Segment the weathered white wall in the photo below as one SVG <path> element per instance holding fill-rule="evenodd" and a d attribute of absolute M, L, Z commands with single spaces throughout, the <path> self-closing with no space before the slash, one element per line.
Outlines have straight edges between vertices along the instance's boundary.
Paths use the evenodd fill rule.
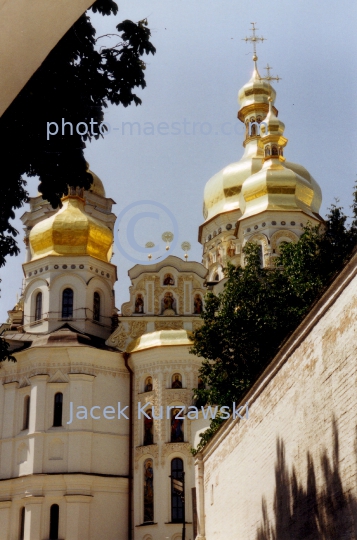
<path fill-rule="evenodd" d="M 357 407 L 357 285 L 355 259 L 343 272 L 267 369 L 249 394 L 249 419 L 229 421 L 203 451 L 204 518 L 202 509 L 199 517 L 202 525 L 200 538 L 226 540 L 277 540 L 294 539 L 315 540 L 319 538 L 338 539 L 357 539 L 357 447 L 356 443 Z M 347 285 L 338 297 L 336 292 L 345 279 Z M 196 476 L 199 491 L 199 459 L 197 459 Z"/>
<path fill-rule="evenodd" d="M 58 504 L 60 511 L 59 538 L 70 540 L 126 540 L 128 533 L 129 420 L 121 419 L 106 419 L 103 414 L 104 408 L 111 405 L 117 412 L 117 402 L 121 402 L 122 408 L 129 403 L 129 374 L 120 353 L 83 346 L 56 346 L 32 347 L 16 354 L 17 363 L 4 362 L 0 367 L 0 516 L 1 540 L 19 539 L 20 509 L 25 506 L 25 540 L 43 540 L 48 538 L 50 509 L 52 504 Z M 53 428 L 54 397 L 57 392 L 63 393 L 63 409 L 62 426 Z M 29 429 L 23 429 L 24 398 L 31 395 Z M 78 406 L 86 406 L 88 413 L 88 419 L 75 418 Z M 101 419 L 96 420 L 90 417 L 90 409 L 94 406 L 100 406 L 92 412 Z M 74 418 L 70 425 L 70 402 L 73 402 Z"/>

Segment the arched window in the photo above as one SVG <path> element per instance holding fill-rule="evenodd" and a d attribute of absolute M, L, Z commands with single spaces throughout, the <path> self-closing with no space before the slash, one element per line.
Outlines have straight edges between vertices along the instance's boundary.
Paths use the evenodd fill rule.
<path fill-rule="evenodd" d="M 171 438 L 170 442 L 174 443 L 179 442 L 184 442 L 184 438 L 183 423 L 184 421 L 182 417 L 182 409 L 177 409 L 175 408 L 172 413 L 171 422 Z"/>
<path fill-rule="evenodd" d="M 150 375 L 149 377 L 147 377 L 145 381 L 144 392 L 148 392 L 152 391 L 153 387 L 152 378 Z"/>
<path fill-rule="evenodd" d="M 194 314 L 200 314 L 202 313 L 203 305 L 202 299 L 200 295 L 201 294 L 196 294 L 194 298 Z"/>
<path fill-rule="evenodd" d="M 147 459 L 144 463 L 144 521 L 145 523 L 154 521 L 154 498 L 153 489 L 154 485 L 153 484 L 153 463 L 151 459 Z"/>
<path fill-rule="evenodd" d="M 214 277 L 214 281 L 219 281 L 219 274 L 217 273 Z"/>
<path fill-rule="evenodd" d="M 93 320 L 99 322 L 100 320 L 100 296 L 98 292 L 94 292 L 93 299 Z"/>
<path fill-rule="evenodd" d="M 53 427 L 58 427 L 62 426 L 62 419 L 63 399 L 63 394 L 61 393 L 56 393 L 54 397 L 54 414 Z"/>
<path fill-rule="evenodd" d="M 179 373 L 175 373 L 172 377 L 172 388 L 176 389 L 178 388 L 182 388 L 182 378 L 180 374 Z"/>
<path fill-rule="evenodd" d="M 174 523 L 182 522 L 183 518 L 183 503 L 180 495 L 174 488 L 173 478 L 182 481 L 183 481 L 183 475 L 184 471 L 183 464 L 183 460 L 179 458 L 174 458 L 171 462 L 171 521 Z"/>
<path fill-rule="evenodd" d="M 20 510 L 20 529 L 19 540 L 24 540 L 25 522 L 25 507 L 22 507 Z"/>
<path fill-rule="evenodd" d="M 270 148 L 271 147 L 267 146 L 265 148 L 265 156 L 270 156 Z"/>
<path fill-rule="evenodd" d="M 143 445 L 145 446 L 153 444 L 153 425 L 152 410 L 148 410 L 146 413 L 147 416 L 144 415 L 144 438 Z M 146 417 L 148 416 L 149 418 Z"/>
<path fill-rule="evenodd" d="M 37 321 L 42 319 L 42 292 L 38 292 L 36 296 L 35 303 L 35 321 Z"/>
<path fill-rule="evenodd" d="M 174 285 L 175 283 L 174 277 L 170 274 L 169 273 L 164 275 L 163 285 Z"/>
<path fill-rule="evenodd" d="M 53 504 L 50 509 L 50 526 L 49 539 L 52 540 L 58 540 L 59 524 L 59 507 L 57 504 Z"/>
<path fill-rule="evenodd" d="M 26 395 L 24 399 L 23 418 L 23 430 L 28 429 L 29 427 L 29 423 L 30 403 L 30 396 Z"/>
<path fill-rule="evenodd" d="M 69 318 L 73 317 L 73 290 L 69 288 L 67 288 L 63 291 L 62 298 L 62 318 Z"/>
<path fill-rule="evenodd" d="M 144 301 L 141 293 L 136 295 L 135 306 L 135 313 L 139 313 L 143 314 L 144 312 Z"/>
<path fill-rule="evenodd" d="M 278 156 L 278 148 L 276 146 L 272 146 L 272 156 Z"/>

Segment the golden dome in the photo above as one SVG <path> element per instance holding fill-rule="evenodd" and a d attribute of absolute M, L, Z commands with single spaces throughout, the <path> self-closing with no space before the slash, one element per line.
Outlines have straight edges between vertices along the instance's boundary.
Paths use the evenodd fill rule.
<path fill-rule="evenodd" d="M 103 183 L 99 177 L 92 171 L 91 172 L 88 167 L 87 172 L 91 174 L 93 181 L 89 189 L 90 192 L 94 193 L 103 197 L 107 196 L 106 195 Z"/>
<path fill-rule="evenodd" d="M 128 352 L 134 352 L 148 349 L 156 347 L 171 346 L 179 346 L 186 345 L 192 346 L 192 333 L 185 330 L 161 330 L 144 334 L 138 338 L 129 343 L 126 350 Z"/>
<path fill-rule="evenodd" d="M 49 255 L 67 256 L 88 255 L 106 262 L 110 261 L 113 239 L 113 235 L 110 229 L 98 220 L 85 213 L 84 208 L 84 200 L 77 195 L 70 195 L 62 198 L 63 206 L 56 214 L 36 224 L 30 232 L 30 243 L 32 254 L 32 261 Z"/>
<path fill-rule="evenodd" d="M 274 142 L 283 149 L 287 141 L 282 135 L 284 131 L 284 125 L 277 117 L 278 112 L 274 105 L 276 93 L 268 81 L 261 78 L 255 65 L 253 74 L 249 82 L 240 89 L 238 95 L 238 100 L 241 107 L 238 113 L 238 117 L 246 126 L 245 138 L 243 145 L 245 149 L 242 158 L 224 168 L 210 179 L 205 186 L 204 193 L 203 215 L 206 222 L 220 214 L 234 210 L 240 210 L 243 214 L 240 219 L 267 209 L 300 209 L 312 216 L 319 211 L 322 199 L 320 187 L 304 167 L 287 161 L 283 167 L 282 149 L 279 165 L 275 164 L 262 170 L 265 158 L 265 149 L 261 139 L 265 136 L 268 143 L 272 146 Z M 276 179 L 277 185 L 273 185 L 272 174 Z M 268 123 L 268 129 L 265 133 L 264 123 Z M 277 195 L 289 195 L 283 199 Z M 255 122 L 261 129 L 261 136 Z M 283 177 L 285 173 L 286 185 Z M 259 177 L 259 171 L 263 172 Z"/>
<path fill-rule="evenodd" d="M 240 160 L 227 166 L 215 175 L 207 182 L 204 192 L 204 199 L 203 214 L 206 221 L 207 221 L 219 214 L 240 208 L 240 195 L 243 182 L 250 176 L 260 170 L 262 165 L 263 151 L 258 145 L 259 134 L 249 134 L 248 129 L 248 122 L 257 120 L 260 122 L 266 115 L 269 109 L 269 99 L 275 100 L 276 92 L 268 82 L 261 79 L 256 66 L 255 67 L 251 79 L 239 90 L 238 97 L 238 102 L 240 106 L 238 117 L 246 126 L 246 135 L 243 145 L 245 149 L 243 156 Z"/>
<path fill-rule="evenodd" d="M 312 217 L 320 219 L 318 214 L 321 203 L 321 190 L 317 183 L 303 167 L 285 161 L 283 150 L 287 143 L 287 139 L 283 136 L 285 125 L 276 116 L 270 100 L 269 112 L 264 121 L 265 125 L 262 125 L 259 145 L 264 151 L 264 163 L 261 170 L 251 176 L 242 185 L 242 196 L 244 200 L 244 213 L 240 220 L 260 213 L 267 210 L 295 211 L 300 210 Z"/>

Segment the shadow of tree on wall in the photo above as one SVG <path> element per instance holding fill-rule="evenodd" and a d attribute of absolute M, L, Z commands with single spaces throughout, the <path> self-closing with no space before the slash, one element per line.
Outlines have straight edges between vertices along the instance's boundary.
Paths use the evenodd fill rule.
<path fill-rule="evenodd" d="M 318 491 L 316 484 L 315 467 L 313 460 L 309 452 L 307 452 L 307 475 L 306 488 L 302 485 L 297 477 L 294 465 L 290 473 L 287 465 L 285 455 L 285 444 L 279 437 L 277 441 L 277 460 L 275 468 L 276 485 L 275 489 L 274 508 L 275 519 L 273 523 L 269 520 L 266 498 L 262 497 L 262 520 L 257 532 L 255 540 L 357 540 L 357 498 L 343 486 L 340 472 L 339 443 L 337 424 L 333 417 L 333 455 L 331 461 L 325 448 L 321 453 L 320 462 L 323 478 L 323 488 Z M 357 457 L 357 432 L 353 450 Z"/>

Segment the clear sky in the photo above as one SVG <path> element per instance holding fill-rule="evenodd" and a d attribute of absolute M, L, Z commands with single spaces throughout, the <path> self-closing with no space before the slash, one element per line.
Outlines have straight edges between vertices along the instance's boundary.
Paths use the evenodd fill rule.
<path fill-rule="evenodd" d="M 112 32 L 116 24 L 126 18 L 136 21 L 147 17 L 157 52 L 155 56 L 145 57 L 147 88 L 137 90 L 144 103 L 138 107 L 108 107 L 105 118 L 110 125 L 119 129 L 88 145 L 86 155 L 91 167 L 103 181 L 108 195 L 115 200 L 114 212 L 118 214 L 132 203 L 148 199 L 166 206 L 175 217 L 178 226 L 176 255 L 183 256 L 180 245 L 184 240 L 191 243 L 190 259 L 201 261 L 201 247 L 197 241 L 197 230 L 203 220 L 202 211 L 203 189 L 209 178 L 223 167 L 239 159 L 242 155 L 243 125 L 237 119 L 237 92 L 249 79 L 253 70 L 252 47 L 241 39 L 250 34 L 250 22 L 256 22 L 258 36 L 263 35 L 267 40 L 258 46 L 258 65 L 261 75 L 265 74 L 263 67 L 268 63 L 273 67 L 272 74 L 282 77 L 281 82 L 273 84 L 277 92 L 276 105 L 281 119 L 286 125 L 285 135 L 289 141 L 284 153 L 287 159 L 304 165 L 322 187 L 323 201 L 320 213 L 324 216 L 327 208 L 337 196 L 348 214 L 356 171 L 357 108 L 356 101 L 357 75 L 356 35 L 357 5 L 355 0 L 326 1 L 316 0 L 256 0 L 252 1 L 232 0 L 119 0 L 119 14 L 115 17 L 92 16 L 99 35 Z M 1 283 L 0 320 L 5 321 L 21 287 L 23 251 L 17 258 L 9 257 L 7 266 L 0 270 Z M 137 223 L 136 240 L 143 246 L 148 240 L 159 244 L 161 228 L 173 231 L 170 220 L 160 222 L 148 218 Z M 128 299 L 128 270 L 133 264 L 116 249 L 112 262 L 118 265 L 117 308 Z M 122 132 L 122 122 L 139 122 L 141 132 L 139 136 L 137 125 L 130 136 L 128 127 Z M 36 180 L 29 182 L 30 195 L 36 195 Z M 168 123 L 169 129 L 158 132 L 160 122 Z M 146 206 L 139 210 L 155 212 L 159 208 Z M 154 134 L 145 134 L 144 129 L 149 132 L 153 124 Z M 16 219 L 16 226 L 21 231 L 21 223 Z"/>

